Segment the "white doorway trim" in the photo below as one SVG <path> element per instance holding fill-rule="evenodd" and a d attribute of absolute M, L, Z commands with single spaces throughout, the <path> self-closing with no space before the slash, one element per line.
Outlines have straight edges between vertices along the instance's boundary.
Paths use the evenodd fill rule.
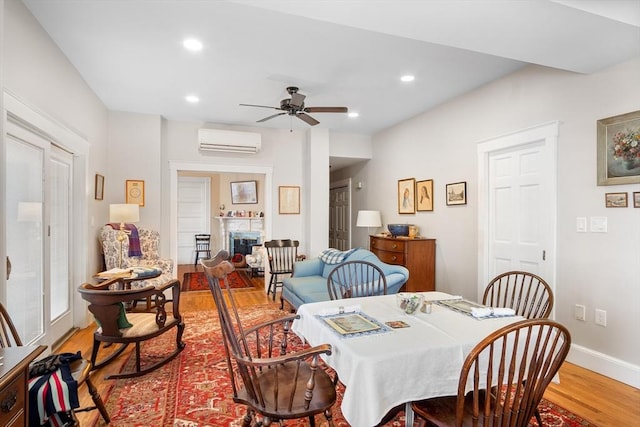
<path fill-rule="evenodd" d="M 265 176 L 264 181 L 264 211 L 268 213 L 273 212 L 273 196 L 272 183 L 273 167 L 269 166 L 246 165 L 236 164 L 210 164 L 169 161 L 170 179 L 170 198 L 169 202 L 170 218 L 170 256 L 177 267 L 178 242 L 177 241 L 177 206 L 178 184 L 178 171 L 192 171 L 218 173 L 235 173 L 262 174 Z M 272 215 L 266 215 L 263 222 L 265 236 L 265 240 L 269 240 L 271 235 L 272 225 Z"/>
<path fill-rule="evenodd" d="M 549 174 L 549 192 L 546 199 L 550 205 L 548 207 L 553 214 L 553 220 L 550 226 L 551 234 L 550 238 L 551 246 L 548 251 L 547 263 L 549 263 L 549 281 L 555 293 L 557 244 L 557 143 L 560 121 L 553 121 L 524 129 L 488 140 L 479 142 L 477 147 L 478 157 L 478 199 L 479 203 L 478 212 L 478 280 L 477 286 L 478 298 L 481 299 L 484 291 L 484 287 L 490 278 L 489 257 L 489 245 L 491 240 L 490 219 L 488 214 L 490 210 L 489 171 L 489 159 L 491 154 L 497 151 L 523 146 L 535 141 L 541 141 L 548 155 L 547 159 Z"/>

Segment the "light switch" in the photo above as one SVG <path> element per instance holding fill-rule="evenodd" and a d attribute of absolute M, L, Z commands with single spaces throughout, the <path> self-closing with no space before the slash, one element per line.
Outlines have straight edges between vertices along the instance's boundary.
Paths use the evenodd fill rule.
<path fill-rule="evenodd" d="M 607 217 L 591 217 L 590 220 L 590 228 L 591 232 L 598 233 L 606 233 L 607 231 Z"/>
<path fill-rule="evenodd" d="M 587 232 L 587 218 L 585 217 L 577 217 L 576 220 L 576 231 L 579 232 L 583 232 L 581 233 Z"/>

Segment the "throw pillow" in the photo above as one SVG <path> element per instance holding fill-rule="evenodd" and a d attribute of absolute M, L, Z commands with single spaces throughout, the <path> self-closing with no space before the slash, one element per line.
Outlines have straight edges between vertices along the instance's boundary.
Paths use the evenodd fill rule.
<path fill-rule="evenodd" d="M 341 263 L 351 254 L 359 248 L 355 248 L 345 251 L 340 251 L 334 248 L 330 248 L 325 250 L 320 253 L 319 258 L 326 264 L 337 264 Z"/>
<path fill-rule="evenodd" d="M 125 329 L 129 328 L 133 326 L 128 320 L 126 316 L 126 312 L 124 302 L 119 302 L 120 307 L 117 320 L 118 329 Z M 102 327 L 100 321 L 96 318 L 95 319 L 96 323 L 98 327 Z"/>

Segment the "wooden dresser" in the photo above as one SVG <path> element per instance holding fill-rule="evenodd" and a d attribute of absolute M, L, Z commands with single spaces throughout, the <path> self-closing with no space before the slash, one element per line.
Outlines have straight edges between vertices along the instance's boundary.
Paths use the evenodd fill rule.
<path fill-rule="evenodd" d="M 2 365 L 0 367 L 0 426 L 7 427 L 28 426 L 28 389 L 29 367 L 30 363 L 41 353 L 46 349 L 46 346 L 26 346 L 24 347 L 9 347 L 0 349 L 0 356 Z"/>
<path fill-rule="evenodd" d="M 427 239 L 423 238 L 417 239 L 385 237 L 372 235 L 370 238 L 370 249 L 382 261 L 389 264 L 402 265 L 406 267 L 409 271 L 409 279 L 401 290 L 407 292 L 435 291 L 435 239 Z"/>

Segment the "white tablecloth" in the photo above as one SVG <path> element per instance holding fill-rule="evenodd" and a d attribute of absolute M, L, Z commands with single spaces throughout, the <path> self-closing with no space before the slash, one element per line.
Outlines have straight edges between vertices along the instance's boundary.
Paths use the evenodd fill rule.
<path fill-rule="evenodd" d="M 312 345 L 327 343 L 332 345 L 332 354 L 323 358 L 339 375 L 340 380 L 346 387 L 341 407 L 345 419 L 354 427 L 367 427 L 376 425 L 388 411 L 399 404 L 431 397 L 456 394 L 461 367 L 469 351 L 487 335 L 503 326 L 524 319 L 520 316 L 479 320 L 434 304 L 430 315 L 417 311 L 412 315 L 407 315 L 396 305 L 396 295 L 383 296 L 331 301 L 301 305 L 297 312 L 301 318 L 293 322 L 293 331 Z M 352 337 L 341 337 L 316 315 L 323 310 L 354 304 L 360 305 L 362 312 L 382 323 L 397 320 L 405 321 L 410 327 L 391 330 L 387 332 L 371 335 Z M 425 292 L 425 300 L 449 299 L 450 295 L 438 292 Z"/>

